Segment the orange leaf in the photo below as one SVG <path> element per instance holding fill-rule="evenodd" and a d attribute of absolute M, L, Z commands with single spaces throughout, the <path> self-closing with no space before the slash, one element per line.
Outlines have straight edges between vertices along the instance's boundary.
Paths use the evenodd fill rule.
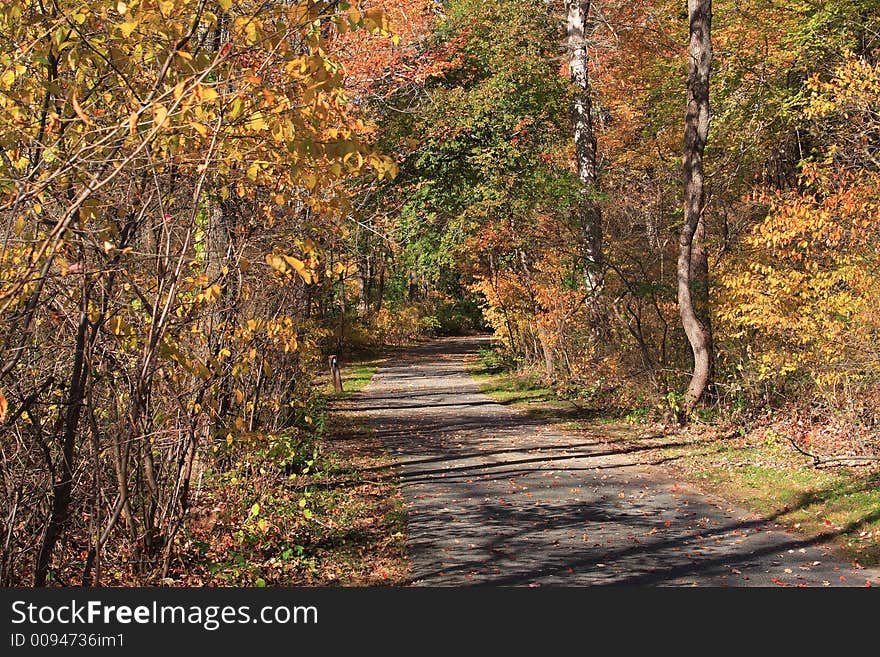
<path fill-rule="evenodd" d="M 71 100 L 73 108 L 78 117 L 88 126 L 94 125 L 84 112 L 79 103 L 76 97 L 76 90 L 74 89 L 71 95 Z"/>

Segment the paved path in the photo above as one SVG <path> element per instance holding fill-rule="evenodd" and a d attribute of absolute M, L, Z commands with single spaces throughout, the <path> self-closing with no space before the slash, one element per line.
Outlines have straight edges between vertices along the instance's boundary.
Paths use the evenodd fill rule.
<path fill-rule="evenodd" d="M 482 344 L 476 339 L 446 339 L 412 350 L 383 367 L 355 401 L 356 412 L 365 416 L 398 459 L 408 514 L 408 543 L 414 584 L 423 585 L 659 585 L 772 586 L 776 584 L 819 586 L 880 586 L 878 571 L 859 569 L 835 559 L 829 549 L 722 501 L 699 493 L 669 478 L 662 468 L 635 464 L 633 455 L 581 433 L 561 431 L 483 395 L 465 370 L 465 360 Z"/>

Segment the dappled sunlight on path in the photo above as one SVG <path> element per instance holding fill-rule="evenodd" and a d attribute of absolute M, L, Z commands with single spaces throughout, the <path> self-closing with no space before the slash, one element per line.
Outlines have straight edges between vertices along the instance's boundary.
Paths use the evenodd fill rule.
<path fill-rule="evenodd" d="M 585 432 L 565 432 L 484 396 L 465 370 L 466 358 L 480 347 L 480 338 L 442 339 L 398 356 L 380 370 L 370 385 L 352 401 L 357 414 L 365 417 L 398 461 L 408 513 L 408 541 L 414 585 L 599 585 L 603 584 L 757 586 L 828 586 L 880 584 L 878 573 L 839 561 L 821 540 L 787 532 L 771 519 L 761 519 L 722 500 L 696 492 L 671 479 L 660 468 L 638 463 L 640 445 L 607 444 Z"/>

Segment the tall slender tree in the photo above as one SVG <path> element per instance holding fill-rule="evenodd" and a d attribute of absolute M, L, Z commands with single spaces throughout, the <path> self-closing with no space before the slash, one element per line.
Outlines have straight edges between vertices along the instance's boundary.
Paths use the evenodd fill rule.
<path fill-rule="evenodd" d="M 602 222 L 601 209 L 596 200 L 596 192 L 598 184 L 597 143 L 592 114 L 592 102 L 589 78 L 589 35 L 592 4 L 590 0 L 565 0 L 567 37 L 570 77 L 574 87 L 572 102 L 572 118 L 578 176 L 580 183 L 580 197 L 576 208 L 577 218 L 582 232 L 586 275 L 589 291 L 595 296 L 602 287 Z"/>
<path fill-rule="evenodd" d="M 694 368 L 681 411 L 685 416 L 700 401 L 711 382 L 713 366 L 713 342 L 709 313 L 708 260 L 705 242 L 705 199 L 704 152 L 710 124 L 710 110 L 709 97 L 712 50 L 711 34 L 712 0 L 688 0 L 689 36 L 689 51 L 687 88 L 688 94 L 685 122 L 683 168 L 684 196 L 684 221 L 680 235 L 677 268 L 677 293 L 682 323 L 693 352 Z"/>

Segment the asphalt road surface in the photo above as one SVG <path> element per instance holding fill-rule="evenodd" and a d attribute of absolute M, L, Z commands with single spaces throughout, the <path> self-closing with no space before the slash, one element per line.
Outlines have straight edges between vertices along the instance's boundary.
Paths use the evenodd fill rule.
<path fill-rule="evenodd" d="M 397 460 L 407 509 L 407 538 L 414 585 L 441 586 L 494 585 L 534 586 L 655 585 L 678 586 L 851 586 L 880 585 L 879 571 L 859 568 L 839 558 L 819 540 L 800 535 L 675 480 L 660 466 L 640 465 L 621 441 L 607 443 L 582 432 L 565 432 L 483 395 L 465 369 L 466 357 L 486 343 L 477 338 L 443 339 L 411 350 L 383 366 L 353 403 L 357 414 L 367 419 Z"/>

